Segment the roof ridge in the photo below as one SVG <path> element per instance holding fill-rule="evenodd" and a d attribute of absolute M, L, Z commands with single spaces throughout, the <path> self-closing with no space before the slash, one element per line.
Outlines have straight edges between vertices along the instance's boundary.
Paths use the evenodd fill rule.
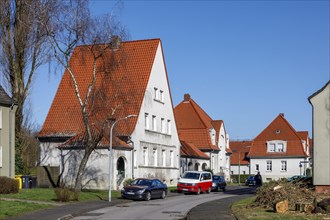
<path fill-rule="evenodd" d="M 213 125 L 211 123 L 212 119 L 213 120 L 200 106 L 191 98 L 190 98 L 189 102 L 192 101 L 191 104 L 192 102 L 192 106 L 197 115 L 205 126 L 207 129 L 208 127 L 205 123 L 203 119 L 201 117 L 196 108 L 197 107 L 201 110 L 203 110 L 201 111 L 207 115 L 205 116 L 207 116 L 211 119 L 210 124 L 211 124 L 213 128 Z M 195 104 L 196 106 L 196 107 L 194 106 Z"/>
<path fill-rule="evenodd" d="M 121 43 L 125 43 L 123 44 L 130 43 L 140 42 L 149 41 L 161 41 L 161 38 L 152 38 L 148 39 L 134 40 L 125 41 L 121 41 Z M 108 44 L 109 42 L 106 43 L 105 41 L 104 43 L 90 44 L 84 44 L 75 46 L 75 48 L 73 49 L 80 47 L 92 46 L 96 46 L 101 45 Z"/>

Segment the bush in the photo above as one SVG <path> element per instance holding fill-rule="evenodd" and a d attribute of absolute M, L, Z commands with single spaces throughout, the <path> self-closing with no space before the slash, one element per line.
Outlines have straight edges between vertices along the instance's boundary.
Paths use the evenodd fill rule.
<path fill-rule="evenodd" d="M 65 187 L 65 186 L 62 182 L 60 186 L 61 187 L 53 189 L 56 196 L 56 201 L 63 202 L 74 201 L 78 201 L 79 199 L 79 192 L 71 188 Z"/>
<path fill-rule="evenodd" d="M 131 184 L 134 180 L 130 178 L 126 179 L 123 183 L 124 187 L 125 187 Z"/>
<path fill-rule="evenodd" d="M 0 194 L 4 194 L 17 193 L 19 192 L 19 182 L 17 180 L 13 179 L 12 179 L 8 177 L 1 176 L 0 179 Z"/>

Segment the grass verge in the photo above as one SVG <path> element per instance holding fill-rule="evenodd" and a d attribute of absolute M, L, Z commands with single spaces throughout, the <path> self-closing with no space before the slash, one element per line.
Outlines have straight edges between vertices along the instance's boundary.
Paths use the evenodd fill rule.
<path fill-rule="evenodd" d="M 56 197 L 54 191 L 54 189 L 42 188 L 36 188 L 32 189 L 24 189 L 20 190 L 20 192 L 16 194 L 0 194 L 0 198 L 10 198 L 32 200 L 41 201 L 52 202 L 56 202 Z M 79 195 L 79 201 L 90 201 L 103 199 L 104 200 L 108 200 L 108 191 L 90 190 L 83 190 Z M 120 196 L 120 191 L 112 191 L 111 197 L 116 198 Z"/>
<path fill-rule="evenodd" d="M 235 215 L 238 220 L 246 220 L 250 219 L 259 220 L 279 220 L 283 219 L 292 220 L 319 220 L 324 219 L 324 216 L 322 216 L 314 214 L 309 214 L 297 212 L 289 211 L 286 213 L 276 213 L 271 209 L 267 209 L 253 206 L 254 201 L 256 197 L 251 197 L 244 199 L 233 204 L 231 208 L 232 213 Z"/>
<path fill-rule="evenodd" d="M 25 213 L 28 212 L 40 209 L 44 209 L 52 206 L 51 205 L 32 203 L 23 202 L 11 201 L 4 201 L 0 200 L 0 211 L 1 209 L 0 215 L 0 219 L 6 219 L 10 217 L 17 216 Z"/>

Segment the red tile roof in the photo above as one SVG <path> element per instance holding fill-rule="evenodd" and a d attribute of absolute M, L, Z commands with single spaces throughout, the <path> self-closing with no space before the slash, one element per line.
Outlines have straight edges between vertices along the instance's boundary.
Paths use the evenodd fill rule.
<path fill-rule="evenodd" d="M 230 161 L 232 165 L 239 165 L 237 164 L 245 165 L 249 164 L 249 159 L 246 157 L 249 152 L 252 142 L 253 141 L 230 141 L 230 148 L 232 151 L 233 152 L 230 158 L 231 161 Z"/>
<path fill-rule="evenodd" d="M 303 149 L 302 140 L 298 134 L 285 118 L 283 114 L 279 114 L 252 142 L 252 146 L 248 155 L 250 157 L 269 157 L 267 156 L 276 157 L 284 157 L 282 156 L 291 157 L 305 157 L 307 156 Z M 277 152 L 271 153 L 267 152 L 267 142 L 272 140 L 280 140 L 287 141 L 287 148 L 286 152 L 281 153 Z"/>
<path fill-rule="evenodd" d="M 181 141 L 181 150 L 180 148 L 181 157 L 199 158 L 202 159 L 210 159 L 210 157 L 198 149 L 194 144 L 185 142 L 186 141 Z"/>
<path fill-rule="evenodd" d="M 193 143 L 197 147 L 202 150 L 220 150 L 217 146 L 212 144 L 211 138 L 210 136 L 209 129 L 213 128 L 212 122 L 213 120 L 194 100 L 190 98 L 190 95 L 186 94 L 184 100 L 174 108 L 174 112 L 176 120 L 176 123 L 180 141 L 184 141 L 188 143 Z M 218 125 L 218 122 L 214 122 L 214 123 Z"/>
<path fill-rule="evenodd" d="M 108 118 L 112 118 L 119 119 L 131 114 L 138 115 L 140 110 L 151 71 L 154 61 L 157 49 L 161 42 L 160 39 L 145 40 L 122 42 L 118 50 L 110 51 L 110 50 L 105 53 L 104 59 L 99 59 L 97 63 L 97 75 L 95 87 L 92 93 L 94 98 L 90 100 L 88 108 L 90 113 L 89 119 L 96 127 L 100 127 L 105 123 Z M 69 73 L 66 69 L 52 104 L 42 128 L 38 135 L 40 137 L 71 137 L 84 131 L 84 124 L 82 120 L 82 111 L 76 96 L 71 78 Z M 91 46 L 78 46 L 75 49 L 70 60 L 70 64 L 76 78 L 83 101 L 84 101 L 92 75 L 93 57 L 91 51 Z M 133 131 L 137 121 L 137 116 L 132 118 L 119 122 L 114 129 L 114 133 L 120 136 L 130 135 Z"/>

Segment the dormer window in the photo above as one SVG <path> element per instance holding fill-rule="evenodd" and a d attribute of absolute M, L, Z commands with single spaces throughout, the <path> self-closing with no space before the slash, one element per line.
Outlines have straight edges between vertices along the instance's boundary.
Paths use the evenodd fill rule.
<path fill-rule="evenodd" d="M 281 153 L 286 152 L 287 144 L 287 142 L 286 141 L 278 140 L 274 140 L 272 141 L 268 141 L 267 144 L 267 152 L 270 153 Z"/>

